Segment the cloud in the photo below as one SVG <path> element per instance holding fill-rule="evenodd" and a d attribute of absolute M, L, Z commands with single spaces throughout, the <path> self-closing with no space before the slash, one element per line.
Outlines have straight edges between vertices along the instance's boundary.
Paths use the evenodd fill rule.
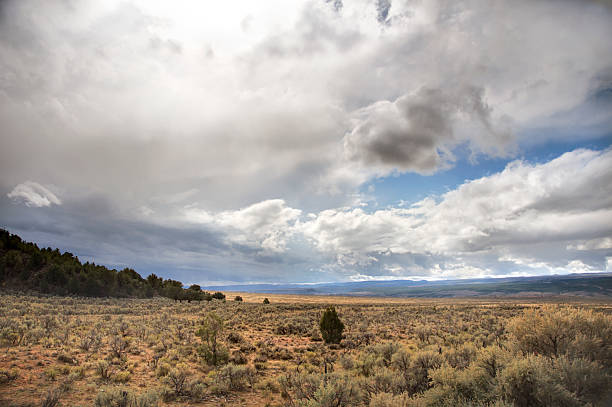
<path fill-rule="evenodd" d="M 389 0 L 377 0 L 376 4 L 377 16 L 377 20 L 382 24 L 386 23 L 388 18 L 389 12 L 391 8 L 391 1 Z"/>
<path fill-rule="evenodd" d="M 198 8 L 168 7 L 161 2 L 127 1 L 52 3 L 37 0 L 5 1 L 0 29 L 0 120 L 4 125 L 0 155 L 0 184 L 8 188 L 28 178 L 74 191 L 91 188 L 121 202 L 122 207 L 150 205 L 146 197 L 198 188 L 196 201 L 205 202 L 206 210 L 226 210 L 277 197 L 310 211 L 352 203 L 349 197 L 368 179 L 395 171 L 429 173 L 452 166 L 458 144 L 466 143 L 477 155 L 498 156 L 514 152 L 509 135 L 520 145 L 526 130 L 545 125 L 550 129 L 567 128 L 563 113 L 582 106 L 589 97 L 608 87 L 612 61 L 607 40 L 612 34 L 610 11 L 596 4 L 518 1 L 511 7 L 498 7 L 486 1 L 393 2 L 356 1 L 337 9 L 324 2 L 302 1 L 297 4 L 243 2 L 241 11 L 215 3 L 214 9 L 203 3 Z M 576 111 L 574 134 L 596 134 L 579 130 L 601 122 L 607 111 L 589 107 Z M 248 33 L 239 28 L 245 17 L 250 16 Z M 391 24 L 379 24 L 379 13 Z M 529 142 L 546 138 L 529 135 Z M 347 157 L 346 162 L 338 162 L 338 155 Z M 214 48 L 214 59 L 205 55 Z"/>
<path fill-rule="evenodd" d="M 236 211 L 224 211 L 214 214 L 195 208 L 186 208 L 185 217 L 188 222 L 203 224 L 223 232 L 228 242 L 233 244 L 246 246 L 266 252 L 281 253 L 285 251 L 286 242 L 293 232 L 293 226 L 301 214 L 300 210 L 287 207 L 285 202 L 281 199 L 274 199 L 257 203 Z"/>
<path fill-rule="evenodd" d="M 40 184 L 31 181 L 27 181 L 16 186 L 7 196 L 16 202 L 22 202 L 29 207 L 47 207 L 53 205 L 61 205 L 60 199 L 52 192 L 47 188 Z"/>
<path fill-rule="evenodd" d="M 612 237 L 606 237 L 604 238 L 598 238 L 584 241 L 573 245 L 569 245 L 567 249 L 574 250 L 589 251 L 593 250 L 612 249 Z"/>
<path fill-rule="evenodd" d="M 42 244 L 67 248 L 85 258 L 108 264 L 131 265 L 142 271 L 160 273 L 187 281 L 323 281 L 351 279 L 427 278 L 431 279 L 605 271 L 611 252 L 612 227 L 608 221 L 612 216 L 612 150 L 599 151 L 578 149 L 544 163 L 512 162 L 501 172 L 469 181 L 440 196 L 431 196 L 407 207 L 401 205 L 371 211 L 367 206 L 339 207 L 310 213 L 291 206 L 282 199 L 265 200 L 234 210 L 212 211 L 190 202 L 195 191 L 177 194 L 181 199 L 158 203 L 152 208 L 135 207 L 128 212 L 100 195 L 67 196 L 60 205 L 50 205 L 49 211 L 24 212 L 4 193 L 6 203 L 0 200 L 0 208 L 6 227 Z"/>
<path fill-rule="evenodd" d="M 333 257 L 341 264 L 366 266 L 404 255 L 422 255 L 442 259 L 472 259 L 473 264 L 466 263 L 466 267 L 472 267 L 485 260 L 497 265 L 502 261 L 523 265 L 515 259 L 528 258 L 527 263 L 544 264 L 551 268 L 561 269 L 576 260 L 600 270 L 605 270 L 605 257 L 611 253 L 606 245 L 612 235 L 612 228 L 608 220 L 612 218 L 612 151 L 575 150 L 544 164 L 531 164 L 520 161 L 512 162 L 500 173 L 470 181 L 436 199 L 429 197 L 408 208 L 390 208 L 367 212 L 360 208 L 336 209 L 323 211 L 300 226 L 303 233 L 318 250 Z M 591 251 L 584 255 L 580 250 L 600 248 L 606 253 Z"/>
<path fill-rule="evenodd" d="M 458 135 L 455 128 L 462 119 L 472 123 L 472 138 L 476 147 L 480 143 L 473 133 L 477 130 L 474 125 L 479 126 L 487 145 L 494 145 L 499 153 L 503 154 L 512 139 L 508 131 L 496 130 L 491 118 L 491 110 L 484 100 L 484 89 L 471 86 L 465 86 L 455 90 L 447 90 L 422 88 L 416 93 L 402 96 L 394 102 L 378 102 L 361 110 L 357 115 L 357 123 L 351 132 L 344 139 L 345 153 L 350 161 L 357 161 L 363 166 L 377 168 L 384 174 L 396 169 L 403 172 L 410 171 L 422 173 L 431 173 L 440 168 L 448 165 L 453 160 L 452 147 L 467 135 Z"/>
<path fill-rule="evenodd" d="M 199 2 L 197 6 L 145 0 L 51 2 L 40 0 L 7 0 L 0 7 L 0 223 L 21 232 L 111 261 L 115 258 L 151 269 L 215 279 L 244 278 L 250 269 L 258 279 L 334 279 L 358 273 L 374 276 L 389 275 L 388 265 L 401 264 L 403 273 L 432 271 L 436 265 L 464 264 L 484 270 L 508 270 L 517 263 L 497 259 L 537 259 L 562 267 L 574 258 L 594 268 L 608 249 L 578 250 L 567 247 L 600 247 L 587 242 L 608 237 L 600 217 L 609 208 L 608 189 L 595 186 L 590 178 L 563 172 L 565 187 L 554 186 L 552 170 L 542 173 L 540 166 L 520 161 L 502 175 L 485 177 L 481 199 L 476 180 L 442 197 L 432 197 L 411 208 L 391 208 L 375 212 L 356 206 L 364 197 L 360 191 L 371 179 L 408 172 L 433 174 L 469 157 L 519 157 L 530 146 L 558 140 L 580 146 L 610 131 L 610 107 L 612 15 L 610 9 L 594 2 L 516 0 L 510 8 L 487 0 L 410 2 L 359 0 L 349 2 L 335 1 Z M 572 162 L 581 154 L 587 156 L 593 179 L 601 180 L 607 164 L 595 151 L 566 156 Z M 32 186 L 7 197 L 23 180 L 35 180 L 50 191 L 61 188 L 61 201 Z M 542 174 L 541 191 L 525 183 L 530 174 Z M 500 195 L 523 209 L 515 213 L 497 201 Z M 49 205 L 39 212 L 13 203 L 14 198 L 31 205 Z M 553 253 L 563 244 L 562 255 L 555 264 Z M 554 160 L 561 169 L 569 167 L 563 160 Z M 487 218 L 487 206 L 499 222 Z M 506 181 L 508 189 L 495 186 Z"/>

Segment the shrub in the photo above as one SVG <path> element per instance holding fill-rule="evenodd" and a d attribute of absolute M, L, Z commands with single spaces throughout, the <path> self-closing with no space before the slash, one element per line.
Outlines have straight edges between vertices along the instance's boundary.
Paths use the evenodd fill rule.
<path fill-rule="evenodd" d="M 190 384 L 189 395 L 192 401 L 193 400 L 198 400 L 200 399 L 206 394 L 207 386 L 206 384 L 199 382 L 195 382 Z"/>
<path fill-rule="evenodd" d="M 372 375 L 374 371 L 375 367 L 382 365 L 382 360 L 377 359 L 375 355 L 370 353 L 367 353 L 359 359 L 357 363 L 357 368 L 360 374 L 366 377 L 368 377 Z"/>
<path fill-rule="evenodd" d="M 165 361 L 161 362 L 157 366 L 155 373 L 157 377 L 165 377 L 170 372 L 171 368 L 170 364 L 169 364 Z"/>
<path fill-rule="evenodd" d="M 238 333 L 234 332 L 230 332 L 227 337 L 227 340 L 231 343 L 236 344 L 244 342 L 244 338 Z"/>
<path fill-rule="evenodd" d="M 409 399 L 406 395 L 394 395 L 390 393 L 379 393 L 372 397 L 368 406 L 371 407 L 407 407 L 411 405 Z"/>
<path fill-rule="evenodd" d="M 248 361 L 245 355 L 240 351 L 234 351 L 229 359 L 229 362 L 234 364 L 237 365 L 242 365 L 247 364 Z"/>
<path fill-rule="evenodd" d="M 47 392 L 44 397 L 41 403 L 41 407 L 54 407 L 59 406 L 59 400 L 63 392 L 61 388 L 55 388 L 48 391 Z"/>
<path fill-rule="evenodd" d="M 52 367 L 45 369 L 44 374 L 48 380 L 55 381 L 59 373 L 58 370 Z"/>
<path fill-rule="evenodd" d="M 322 316 L 319 324 L 320 328 L 321 334 L 326 343 L 340 343 L 342 337 L 342 333 L 344 329 L 344 325 L 339 318 L 335 308 L 332 306 L 326 309 Z"/>
<path fill-rule="evenodd" d="M 115 373 L 112 378 L 115 383 L 127 383 L 131 378 L 131 373 L 128 371 L 122 371 Z"/>
<path fill-rule="evenodd" d="M 96 363 L 95 369 L 97 374 L 99 375 L 101 379 L 106 381 L 110 379 L 112 374 L 110 364 L 105 360 L 98 360 Z"/>
<path fill-rule="evenodd" d="M 442 364 L 443 358 L 439 353 L 434 351 L 425 350 L 416 352 L 410 359 L 410 365 L 409 370 L 405 376 L 406 379 L 409 384 L 409 389 L 411 393 L 423 392 L 429 388 L 430 380 L 430 372 L 439 368 Z"/>
<path fill-rule="evenodd" d="M 115 388 L 100 389 L 94 402 L 94 407 L 157 407 L 159 398 L 155 392 L 148 392 L 141 394 L 133 394 L 129 389 Z"/>
<path fill-rule="evenodd" d="M 225 294 L 224 294 L 221 292 L 214 292 L 216 293 L 212 294 L 212 298 L 215 299 L 222 300 L 226 298 Z"/>
<path fill-rule="evenodd" d="M 169 384 L 174 392 L 175 395 L 179 396 L 183 395 L 186 389 L 187 385 L 187 380 L 191 374 L 191 373 L 187 365 L 182 363 L 173 368 L 169 371 L 165 378 L 165 382 Z"/>
<path fill-rule="evenodd" d="M 264 304 L 270 304 L 270 302 L 268 298 L 264 298 L 263 303 Z"/>
<path fill-rule="evenodd" d="M 570 360 L 565 357 L 561 357 L 555 361 L 555 370 L 558 374 L 562 385 L 585 404 L 589 404 L 597 405 L 603 399 L 611 396 L 611 385 L 612 378 L 603 371 L 601 364 L 583 359 L 578 359 Z"/>
<path fill-rule="evenodd" d="M 472 361 L 475 357 L 476 353 L 476 349 L 471 343 L 467 343 L 452 348 L 444 354 L 446 360 L 453 368 L 463 369 L 467 368 Z"/>
<path fill-rule="evenodd" d="M 355 364 L 354 360 L 351 356 L 347 354 L 344 354 L 340 356 L 339 360 L 340 364 L 344 370 L 350 370 L 354 368 Z"/>
<path fill-rule="evenodd" d="M 364 399 L 365 398 L 367 402 L 374 394 L 385 393 L 391 393 L 398 394 L 404 391 L 407 387 L 403 376 L 397 374 L 390 369 L 385 367 L 381 367 L 374 370 L 373 374 L 367 378 L 362 378 L 359 382 L 359 388 L 365 391 Z"/>
<path fill-rule="evenodd" d="M 203 342 L 198 351 L 207 363 L 214 366 L 226 362 L 229 356 L 227 349 L 218 341 L 221 336 L 224 328 L 223 320 L 213 312 L 210 312 L 204 319 L 201 326 L 196 333 L 202 340 Z"/>
<path fill-rule="evenodd" d="M 495 382 L 489 375 L 486 370 L 474 365 L 467 369 L 459 369 L 446 365 L 430 372 L 432 388 L 425 392 L 426 405 L 488 405 L 496 399 L 495 386 Z"/>
<path fill-rule="evenodd" d="M 378 358 L 382 359 L 385 366 L 390 366 L 392 362 L 393 357 L 400 349 L 399 343 L 391 342 L 382 343 L 370 346 L 367 349 L 368 352 L 374 354 Z"/>
<path fill-rule="evenodd" d="M 234 299 L 234 301 L 238 302 L 242 302 L 243 300 L 244 299 L 240 296 L 236 296 Z"/>
<path fill-rule="evenodd" d="M 78 360 L 77 360 L 71 356 L 65 353 L 60 353 L 57 358 L 59 360 L 58 361 L 69 364 L 76 365 L 78 364 Z"/>
<path fill-rule="evenodd" d="M 118 335 L 113 335 L 109 341 L 109 345 L 112 352 L 115 357 L 121 358 L 124 353 L 128 350 L 129 346 L 129 340 Z"/>
<path fill-rule="evenodd" d="M 529 355 L 528 357 L 515 359 L 501 372 L 499 379 L 501 394 L 504 399 L 518 407 L 575 406 L 580 405 L 579 401 L 571 392 L 566 389 L 552 376 L 553 372 L 553 366 L 550 360 L 540 356 Z"/>
<path fill-rule="evenodd" d="M 84 366 L 80 366 L 72 369 L 68 377 L 70 380 L 74 381 L 79 380 L 85 378 L 86 374 L 86 370 Z"/>
<path fill-rule="evenodd" d="M 247 385 L 254 386 L 256 379 L 256 372 L 251 366 L 237 366 L 233 364 L 229 364 L 220 369 L 217 375 L 217 381 L 221 386 L 230 390 L 243 390 Z"/>
<path fill-rule="evenodd" d="M 313 327 L 312 321 L 307 318 L 291 318 L 286 320 L 275 328 L 274 332 L 279 335 L 296 335 L 305 336 L 312 332 L 311 331 Z"/>
<path fill-rule="evenodd" d="M 526 310 L 523 315 L 510 321 L 508 327 L 517 349 L 525 354 L 532 353 L 553 357 L 565 354 L 576 357 L 582 357 L 592 360 L 601 360 L 608 368 L 612 362 L 612 316 L 585 310 L 569 310 L 551 306 L 547 306 L 540 310 Z"/>
<path fill-rule="evenodd" d="M 279 380 L 281 395 L 289 405 L 296 405 L 308 407 L 325 407 L 329 406 L 344 407 L 359 405 L 362 400 L 361 393 L 355 381 L 349 377 L 336 374 L 322 375 L 307 373 L 297 373 L 286 376 L 282 376 Z"/>
<path fill-rule="evenodd" d="M 0 369 L 0 384 L 3 384 L 8 383 L 15 380 L 19 377 L 18 371 L 15 369 L 10 370 L 10 371 L 6 369 Z"/>

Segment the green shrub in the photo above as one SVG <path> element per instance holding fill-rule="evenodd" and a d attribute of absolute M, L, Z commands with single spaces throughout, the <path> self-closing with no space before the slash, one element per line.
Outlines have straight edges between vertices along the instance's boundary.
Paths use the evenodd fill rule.
<path fill-rule="evenodd" d="M 215 292 L 212 296 L 213 299 L 223 300 L 227 297 L 221 292 Z"/>
<path fill-rule="evenodd" d="M 344 325 L 340 319 L 334 307 L 332 305 L 326 309 L 321 318 L 319 325 L 322 336 L 326 343 L 340 343 L 342 338 L 342 334 L 344 329 Z"/>
<path fill-rule="evenodd" d="M 219 342 L 224 328 L 223 320 L 213 312 L 207 314 L 196 334 L 203 342 L 198 351 L 201 357 L 210 365 L 216 366 L 227 362 L 229 355 L 228 350 Z"/>
<path fill-rule="evenodd" d="M 113 376 L 112 379 L 115 383 L 127 383 L 131 378 L 131 373 L 128 371 L 123 370 L 125 371 L 116 372 Z"/>

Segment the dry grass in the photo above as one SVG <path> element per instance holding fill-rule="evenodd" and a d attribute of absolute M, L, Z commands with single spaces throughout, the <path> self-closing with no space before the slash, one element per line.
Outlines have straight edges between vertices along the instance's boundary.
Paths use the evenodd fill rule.
<path fill-rule="evenodd" d="M 295 374 L 309 374 L 311 378 L 323 377 L 326 368 L 345 375 L 366 389 L 373 377 L 363 373 L 370 355 L 375 355 L 372 368 L 378 373 L 397 368 L 390 362 L 393 355 L 403 348 L 410 357 L 430 350 L 451 363 L 463 356 L 467 367 L 485 349 L 502 345 L 509 349 L 512 344 L 507 328 L 509 321 L 522 315 L 525 309 L 538 309 L 543 305 L 536 300 L 486 299 L 406 299 L 235 293 L 226 293 L 229 300 L 197 303 L 177 303 L 167 299 L 82 299 L 60 297 L 0 296 L 0 371 L 14 372 L 16 377 L 0 384 L 0 405 L 40 405 L 46 394 L 53 389 L 61 389 L 60 403 L 65 406 L 91 406 L 102 388 L 106 391 L 121 387 L 138 394 L 152 389 L 163 396 L 158 405 L 231 406 L 270 406 L 299 405 L 294 393 L 295 387 L 287 387 L 288 394 L 283 394 L 283 380 L 296 378 Z M 224 367 L 207 366 L 198 350 L 202 342 L 195 334 L 204 316 L 213 311 L 224 320 L 225 330 L 220 337 L 222 345 L 228 349 L 231 361 L 238 366 L 245 366 L 235 388 L 223 377 Z M 327 346 L 318 339 L 317 324 L 323 309 L 333 303 L 346 326 L 345 338 L 340 346 Z M 612 309 L 611 302 L 549 299 L 559 310 L 592 310 L 608 319 Z M 172 395 L 171 376 L 183 367 L 187 372 L 184 393 Z M 388 361 L 377 345 L 395 343 Z M 99 364 L 107 364 L 109 373 L 107 379 L 100 374 Z M 405 390 L 412 398 L 424 396 L 419 390 Z M 371 395 L 363 398 L 358 405 L 368 405 Z M 243 296 L 243 303 L 231 300 L 237 295 Z M 262 304 L 264 298 L 269 298 L 271 305 Z M 121 340 L 130 344 L 121 350 Z M 458 355 L 467 349 L 469 354 L 465 356 Z"/>

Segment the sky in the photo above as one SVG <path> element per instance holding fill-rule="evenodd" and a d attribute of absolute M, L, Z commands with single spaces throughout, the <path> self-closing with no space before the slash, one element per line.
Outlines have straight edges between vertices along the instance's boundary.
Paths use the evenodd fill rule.
<path fill-rule="evenodd" d="M 82 260 L 117 268 L 132 267 L 144 276 L 153 273 L 189 284 L 290 283 L 403 279 L 448 279 L 606 272 L 612 272 L 612 3 L 592 0 L 463 0 L 281 0 L 220 2 L 143 0 L 4 0 L 0 2 L 0 226 L 32 242 L 72 252 Z"/>

